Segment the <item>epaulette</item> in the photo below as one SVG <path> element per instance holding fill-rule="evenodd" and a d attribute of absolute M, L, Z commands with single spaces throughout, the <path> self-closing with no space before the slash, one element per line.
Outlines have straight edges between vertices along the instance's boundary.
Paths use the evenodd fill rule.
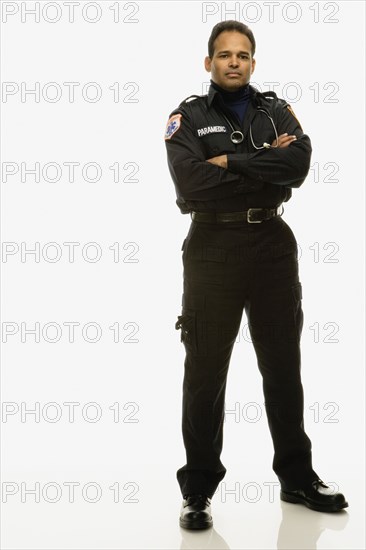
<path fill-rule="evenodd" d="M 195 100 L 199 98 L 202 98 L 203 96 L 193 94 L 189 96 L 183 100 L 181 102 L 179 106 L 185 106 L 183 105 L 188 104 Z"/>
<path fill-rule="evenodd" d="M 267 99 L 278 99 L 277 94 L 273 91 L 268 91 L 261 94 Z"/>
<path fill-rule="evenodd" d="M 192 94 L 194 95 L 189 96 L 185 99 L 184 99 L 182 103 L 189 103 L 189 102 L 201 97 L 203 97 L 198 95 Z"/>
<path fill-rule="evenodd" d="M 278 104 L 284 106 L 282 107 L 286 107 L 289 104 L 283 99 L 278 97 L 275 91 L 267 91 L 265 92 L 259 92 L 258 91 L 257 96 L 261 97 L 266 100 L 270 100 L 271 101 L 276 100 Z"/>

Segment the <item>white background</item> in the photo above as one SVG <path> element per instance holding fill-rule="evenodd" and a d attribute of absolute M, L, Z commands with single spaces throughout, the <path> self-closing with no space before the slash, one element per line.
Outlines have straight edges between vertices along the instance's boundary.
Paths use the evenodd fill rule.
<path fill-rule="evenodd" d="M 2 2 L 1 46 L 2 110 L 2 369 L 2 449 L 2 546 L 7 549 L 317 548 L 364 549 L 362 518 L 364 514 L 364 148 L 364 2 L 79 2 L 75 7 L 73 23 L 64 2 L 19 2 Z M 234 18 L 250 25 L 257 41 L 256 68 L 251 80 L 263 90 L 272 89 L 289 101 L 313 145 L 312 166 L 306 181 L 285 206 L 284 218 L 297 236 L 303 296 L 302 377 L 305 394 L 305 427 L 313 445 L 313 467 L 323 479 L 345 494 L 350 508 L 339 514 L 323 514 L 279 501 L 279 483 L 271 468 L 273 451 L 263 405 L 261 380 L 252 346 L 245 338 L 245 313 L 230 367 L 226 399 L 227 412 L 222 460 L 228 471 L 213 500 L 214 530 L 194 534 L 178 528 L 181 495 L 174 473 L 186 460 L 180 430 L 184 350 L 174 324 L 181 311 L 182 278 L 181 245 L 191 221 L 180 213 L 167 166 L 163 135 L 169 114 L 187 95 L 205 93 L 210 77 L 203 65 L 211 29 L 218 21 Z M 46 181 L 41 169 L 50 162 L 60 165 L 59 181 Z M 96 163 L 102 172 L 96 181 L 87 181 L 81 170 L 88 163 Z M 40 163 L 40 178 L 20 172 L 22 163 L 28 170 Z M 80 163 L 71 182 L 66 162 Z M 74 101 L 70 100 L 67 82 L 77 82 Z M 95 88 L 87 89 L 90 82 L 97 83 L 102 97 L 93 102 Z M 69 260 L 69 242 L 77 243 L 74 261 Z M 40 327 L 39 341 L 21 328 L 34 329 Z M 135 181 L 122 181 L 134 168 L 127 163 L 135 163 Z M 71 343 L 67 323 L 78 323 Z M 120 166 L 120 181 L 113 182 L 115 162 Z M 21 87 L 29 91 L 39 86 L 39 97 L 21 92 Z M 66 403 L 76 403 L 73 423 Z M 67 483 L 77 483 L 72 503 Z M 21 412 L 39 407 L 39 417 Z M 39 247 L 40 255 L 20 254 Z M 39 10 L 39 21 L 25 10 Z M 60 97 L 54 101 L 56 87 L 46 88 L 56 82 Z M 39 488 L 39 498 L 25 491 Z M 97 248 L 102 257 L 93 262 Z M 49 180 L 57 171 L 48 169 Z M 89 167 L 89 179 L 97 173 Z M 115 98 L 116 82 L 121 96 Z M 119 342 L 114 328 L 119 324 Z"/>

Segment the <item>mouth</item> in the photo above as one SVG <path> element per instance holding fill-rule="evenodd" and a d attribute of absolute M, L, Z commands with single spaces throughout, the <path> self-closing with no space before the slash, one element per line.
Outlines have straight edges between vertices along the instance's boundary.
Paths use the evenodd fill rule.
<path fill-rule="evenodd" d="M 230 72 L 226 73 L 226 76 L 232 77 L 236 77 L 240 76 L 240 73 L 234 72 Z"/>

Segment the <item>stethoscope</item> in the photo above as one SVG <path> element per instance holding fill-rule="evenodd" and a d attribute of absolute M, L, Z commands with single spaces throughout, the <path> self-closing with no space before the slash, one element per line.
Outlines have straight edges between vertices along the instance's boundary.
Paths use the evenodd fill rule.
<path fill-rule="evenodd" d="M 255 145 L 252 134 L 251 123 L 249 129 L 249 133 L 252 145 L 256 150 L 260 150 L 266 148 L 266 149 L 278 147 L 278 134 L 274 122 L 272 118 L 266 110 L 259 107 L 257 107 L 257 111 L 263 112 L 268 117 L 271 122 L 276 138 L 276 145 L 273 146 L 266 142 L 262 143 L 264 145 L 259 147 Z M 240 130 L 236 130 L 231 122 L 226 115 L 222 112 L 225 119 L 226 119 L 232 130 L 230 137 L 231 141 L 235 144 L 241 143 L 244 139 L 244 134 Z"/>

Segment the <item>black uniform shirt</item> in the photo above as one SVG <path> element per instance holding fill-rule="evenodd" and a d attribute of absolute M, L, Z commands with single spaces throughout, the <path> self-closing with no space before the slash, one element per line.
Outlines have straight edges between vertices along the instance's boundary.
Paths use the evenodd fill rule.
<path fill-rule="evenodd" d="M 177 198 L 176 202 L 182 213 L 186 214 L 193 210 L 200 211 L 233 212 L 245 210 L 251 207 L 275 207 L 290 199 L 293 187 L 298 188 L 304 181 L 310 168 L 311 144 L 309 137 L 305 134 L 290 105 L 273 92 L 260 93 L 257 89 L 249 85 L 250 96 L 242 126 L 225 105 L 218 91 L 211 84 L 207 95 L 191 96 L 180 103 L 179 107 L 170 113 L 165 135 L 169 171 L 174 182 Z M 298 138 L 287 147 L 256 150 L 251 141 L 249 131 L 251 125 L 253 143 L 259 148 L 265 142 L 271 144 L 276 137 L 270 120 L 265 113 L 259 111 L 258 108 L 265 109 L 272 118 L 279 136 L 285 132 Z M 223 114 L 227 116 L 234 128 L 242 131 L 245 139 L 239 144 L 234 144 L 229 137 L 233 131 Z M 226 169 L 210 163 L 207 159 L 227 153 L 228 164 Z"/>

